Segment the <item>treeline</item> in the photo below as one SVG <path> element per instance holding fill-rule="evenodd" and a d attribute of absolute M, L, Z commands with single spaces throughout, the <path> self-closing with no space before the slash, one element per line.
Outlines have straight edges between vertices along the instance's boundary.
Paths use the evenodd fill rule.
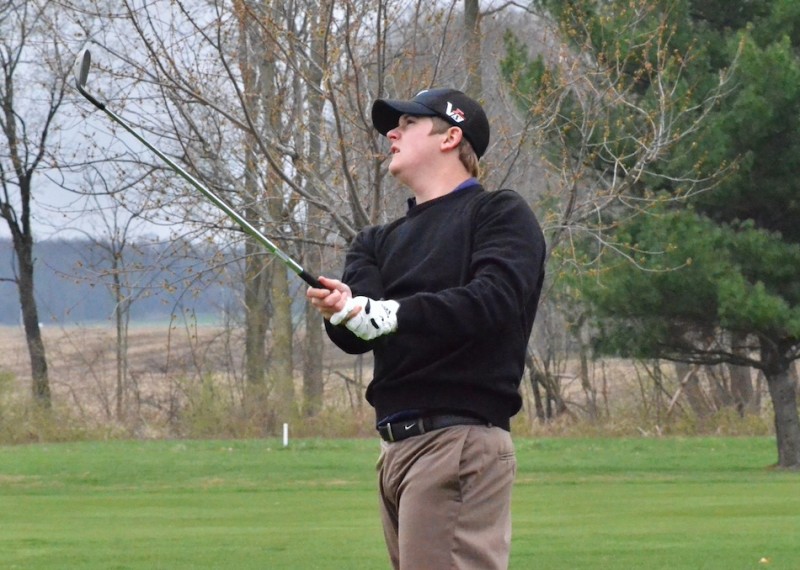
<path fill-rule="evenodd" d="M 155 304 L 166 313 L 241 305 L 241 351 L 215 380 L 231 387 L 232 411 L 277 430 L 279 416 L 295 411 L 315 420 L 326 411 L 330 378 L 341 378 L 361 393 L 361 362 L 333 371 L 318 313 L 306 310 L 295 277 L 242 232 L 232 234 L 225 216 L 72 89 L 76 57 L 87 44 L 94 53 L 88 86 L 100 99 L 259 228 L 304 267 L 332 274 L 360 229 L 401 216 L 405 201 L 385 167 L 387 145 L 372 128 L 369 109 L 376 97 L 411 97 L 423 87 L 453 85 L 484 102 L 492 125 L 492 145 L 482 161 L 486 188 L 517 188 L 539 215 L 548 245 L 547 281 L 526 364 L 534 422 L 576 417 L 610 422 L 623 396 L 640 398 L 646 421 L 660 429 L 677 416 L 702 420 L 732 404 L 742 416 L 759 409 L 759 383 L 766 384 L 773 410 L 780 467 L 800 467 L 800 432 L 794 364 L 800 357 L 800 234 L 797 229 L 797 158 L 800 147 L 800 11 L 791 0 L 738 1 L 698 0 L 538 0 L 530 3 L 365 1 L 236 1 L 117 3 L 101 0 L 18 1 L 0 9 L 1 101 L 8 111 L 0 152 L 0 219 L 14 238 L 15 263 L 0 267 L 1 296 L 23 320 L 31 362 L 31 399 L 43 409 L 51 408 L 51 379 L 57 404 L 65 398 L 62 378 L 50 372 L 39 324 L 54 315 L 78 315 L 87 291 L 115 308 L 137 317 Z M 45 177 L 74 199 L 64 219 L 124 242 L 140 221 L 157 224 L 172 235 L 171 246 L 104 244 L 47 261 L 30 223 L 45 205 Z M 126 369 L 127 338 L 119 326 L 115 391 L 107 398 L 119 411 L 140 394 L 139 377 Z M 605 365 L 614 358 L 639 369 L 636 384 L 612 392 L 620 377 Z M 211 375 L 199 364 L 191 377 L 204 402 Z M 195 393 L 188 391 L 162 408 L 170 421 Z M 207 298 L 209 283 L 232 295 Z M 210 250 L 233 241 L 239 254 Z M 47 283 L 49 272 L 58 277 L 62 290 Z M 64 306 L 42 296 L 54 290 Z"/>
<path fill-rule="evenodd" d="M 113 322 L 116 303 L 114 275 L 122 285 L 122 297 L 130 301 L 130 322 L 155 321 L 168 321 L 172 316 L 189 314 L 203 322 L 227 319 L 240 313 L 240 282 L 230 277 L 239 271 L 234 254 L 225 255 L 206 245 L 199 246 L 185 242 L 140 241 L 124 252 L 121 267 L 115 268 L 109 253 L 109 244 L 91 240 L 71 239 L 36 242 L 34 249 L 36 278 L 35 292 L 42 324 L 85 324 Z M 13 280 L 15 259 L 10 239 L 1 239 L 0 244 L 0 325 L 20 325 L 20 307 L 17 287 Z M 209 267 L 212 259 L 216 267 Z"/>

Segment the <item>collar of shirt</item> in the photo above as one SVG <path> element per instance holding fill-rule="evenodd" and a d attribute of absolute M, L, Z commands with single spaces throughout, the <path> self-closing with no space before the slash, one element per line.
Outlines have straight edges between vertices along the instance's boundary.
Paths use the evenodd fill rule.
<path fill-rule="evenodd" d="M 454 192 L 479 184 L 478 180 L 473 177 L 471 177 L 466 180 L 457 186 L 453 191 Z"/>
<path fill-rule="evenodd" d="M 475 177 L 471 177 L 466 180 L 453 189 L 451 193 L 457 192 L 475 185 L 479 185 L 479 181 Z M 413 208 L 416 204 L 416 199 L 414 197 L 407 199 L 407 204 L 409 209 Z"/>

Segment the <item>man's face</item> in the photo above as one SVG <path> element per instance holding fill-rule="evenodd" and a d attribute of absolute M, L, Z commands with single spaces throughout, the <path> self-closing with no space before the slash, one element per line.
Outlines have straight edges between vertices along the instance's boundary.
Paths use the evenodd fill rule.
<path fill-rule="evenodd" d="M 386 135 L 391 144 L 391 151 L 392 156 L 388 171 L 402 182 L 408 182 L 410 176 L 419 172 L 430 160 L 432 153 L 439 153 L 440 136 L 431 135 L 433 125 L 432 118 L 407 115 L 402 115 L 397 127 L 389 131 Z"/>

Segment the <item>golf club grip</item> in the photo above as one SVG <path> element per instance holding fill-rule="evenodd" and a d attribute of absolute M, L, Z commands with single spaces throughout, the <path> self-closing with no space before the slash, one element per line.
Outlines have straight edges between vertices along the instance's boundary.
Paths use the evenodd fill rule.
<path fill-rule="evenodd" d="M 314 288 L 323 289 L 328 289 L 323 285 L 313 276 L 304 270 L 301 270 L 298 274 L 307 284 Z"/>

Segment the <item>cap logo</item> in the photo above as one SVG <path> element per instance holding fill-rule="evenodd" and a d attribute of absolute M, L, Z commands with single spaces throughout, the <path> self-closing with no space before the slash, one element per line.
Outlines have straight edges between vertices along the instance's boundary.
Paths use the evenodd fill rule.
<path fill-rule="evenodd" d="M 446 111 L 446 113 L 454 122 L 459 123 L 464 122 L 465 118 L 464 112 L 459 108 L 454 109 L 452 103 L 448 101 Z"/>

